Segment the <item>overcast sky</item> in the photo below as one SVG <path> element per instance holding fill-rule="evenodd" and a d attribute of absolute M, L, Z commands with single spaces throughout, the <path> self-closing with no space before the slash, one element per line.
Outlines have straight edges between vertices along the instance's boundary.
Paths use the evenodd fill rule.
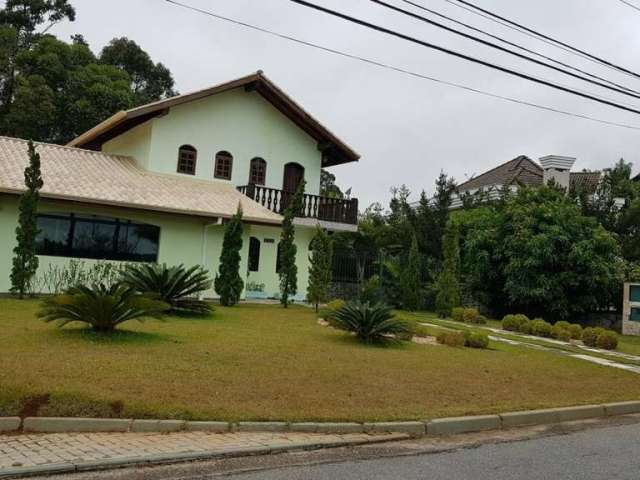
<path fill-rule="evenodd" d="M 73 33 L 82 33 L 96 53 L 114 36 L 128 36 L 171 69 L 181 93 L 225 81 L 260 69 L 363 156 L 361 162 L 332 168 L 343 188 L 351 187 L 364 207 L 374 201 L 388 202 L 390 187 L 405 183 L 416 196 L 424 189 L 432 192 L 434 179 L 442 169 L 460 181 L 523 153 L 535 159 L 550 153 L 577 157 L 576 169 L 602 169 L 622 157 L 640 166 L 640 131 L 608 126 L 494 99 L 329 54 L 191 12 L 160 0 L 71 0 L 77 11 L 77 21 L 56 26 L 51 32 L 66 40 Z M 640 116 L 597 104 L 476 65 L 315 12 L 285 0 L 181 0 L 189 4 L 303 39 L 434 77 L 515 98 L 640 127 Z M 640 71 L 640 13 L 617 0 L 475 0 L 479 5 L 635 71 Z M 313 0 L 319 3 L 432 42 L 568 85 L 588 90 L 640 107 L 640 102 L 502 54 L 390 11 L 365 0 Z M 427 6 L 574 65 L 640 90 L 640 80 L 607 69 L 481 18 L 442 0 L 415 0 Z M 401 6 L 401 0 L 387 0 Z"/>

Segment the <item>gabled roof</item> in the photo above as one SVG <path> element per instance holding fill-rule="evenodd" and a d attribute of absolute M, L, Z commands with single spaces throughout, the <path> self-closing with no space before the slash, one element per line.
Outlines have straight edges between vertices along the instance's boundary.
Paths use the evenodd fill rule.
<path fill-rule="evenodd" d="M 521 155 L 465 182 L 458 186 L 458 192 L 471 191 L 491 187 L 509 185 L 542 186 L 544 171 L 540 165 L 526 156 Z M 594 172 L 570 172 L 570 188 L 584 188 L 591 193 L 595 191 L 600 181 L 602 176 L 601 172 L 598 171 Z"/>
<path fill-rule="evenodd" d="M 84 148 L 94 150 L 100 150 L 103 144 L 121 134 L 153 118 L 164 115 L 173 107 L 239 88 L 244 88 L 248 91 L 255 91 L 259 93 L 277 109 L 318 142 L 318 147 L 323 153 L 323 166 L 331 166 L 359 160 L 360 155 L 331 132 L 307 112 L 289 96 L 266 77 L 262 71 L 226 83 L 152 103 L 125 111 L 120 111 L 90 130 L 84 133 L 69 143 L 68 146 Z"/>
<path fill-rule="evenodd" d="M 235 214 L 239 203 L 243 209 L 243 219 L 248 222 L 281 225 L 282 217 L 261 206 L 236 190 L 233 186 L 223 182 L 201 180 L 146 171 L 139 168 L 133 158 L 49 144 L 37 143 L 35 147 L 41 158 L 41 167 L 44 184 L 40 194 L 43 198 L 178 214 L 209 218 L 229 218 Z M 23 172 L 29 161 L 27 141 L 8 137 L 0 137 L 0 193 L 21 194 L 25 189 Z"/>

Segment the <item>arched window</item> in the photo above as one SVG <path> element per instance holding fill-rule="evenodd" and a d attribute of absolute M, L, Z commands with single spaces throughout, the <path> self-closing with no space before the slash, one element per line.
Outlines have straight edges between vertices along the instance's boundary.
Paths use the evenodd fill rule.
<path fill-rule="evenodd" d="M 196 171 L 197 154 L 197 150 L 193 146 L 189 145 L 182 145 L 179 149 L 177 172 L 184 174 L 195 175 Z"/>
<path fill-rule="evenodd" d="M 266 174 L 267 164 L 265 160 L 258 157 L 251 160 L 250 165 L 249 184 L 258 185 L 265 185 L 266 181 Z"/>
<path fill-rule="evenodd" d="M 221 151 L 216 154 L 215 161 L 215 169 L 214 174 L 215 178 L 227 180 L 231 180 L 232 172 L 233 161 L 233 157 L 230 153 L 225 151 Z"/>
<path fill-rule="evenodd" d="M 260 255 L 261 243 L 259 239 L 255 237 L 250 237 L 249 249 L 248 266 L 250 272 L 259 272 Z"/>

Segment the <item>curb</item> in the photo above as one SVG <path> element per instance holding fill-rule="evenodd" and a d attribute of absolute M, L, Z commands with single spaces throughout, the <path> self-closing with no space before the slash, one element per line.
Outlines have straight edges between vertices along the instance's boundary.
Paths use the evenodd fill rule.
<path fill-rule="evenodd" d="M 220 433 L 239 432 L 290 432 L 331 434 L 394 433 L 420 437 L 427 435 L 450 435 L 490 430 L 497 430 L 515 427 L 550 424 L 623 415 L 640 414 L 640 401 L 623 402 L 526 411 L 508 412 L 502 414 L 445 418 L 422 421 L 365 423 L 269 422 L 241 422 L 235 423 L 198 421 L 164 420 L 110 419 L 78 418 L 28 417 L 23 420 L 22 427 L 19 417 L 0 417 L 0 433 L 22 432 L 35 433 L 68 433 L 72 432 L 93 433 L 119 432 L 154 433 L 166 433 L 183 431 Z"/>

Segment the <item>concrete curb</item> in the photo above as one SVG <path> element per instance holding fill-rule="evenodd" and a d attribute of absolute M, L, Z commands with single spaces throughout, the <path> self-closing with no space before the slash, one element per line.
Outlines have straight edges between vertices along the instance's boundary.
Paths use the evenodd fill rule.
<path fill-rule="evenodd" d="M 241 422 L 237 423 L 171 420 L 103 419 L 81 418 L 28 417 L 23 420 L 21 427 L 20 417 L 0 417 L 0 432 L 58 433 L 75 432 L 92 433 L 111 432 L 162 433 L 185 431 L 204 431 L 214 433 L 241 432 L 291 432 L 337 434 L 366 433 L 397 433 L 420 437 L 426 435 L 447 435 L 534 425 L 540 425 L 620 415 L 640 414 L 640 401 L 624 402 L 527 411 L 509 412 L 493 415 L 445 418 L 422 421 L 366 423 L 276 422 Z"/>

